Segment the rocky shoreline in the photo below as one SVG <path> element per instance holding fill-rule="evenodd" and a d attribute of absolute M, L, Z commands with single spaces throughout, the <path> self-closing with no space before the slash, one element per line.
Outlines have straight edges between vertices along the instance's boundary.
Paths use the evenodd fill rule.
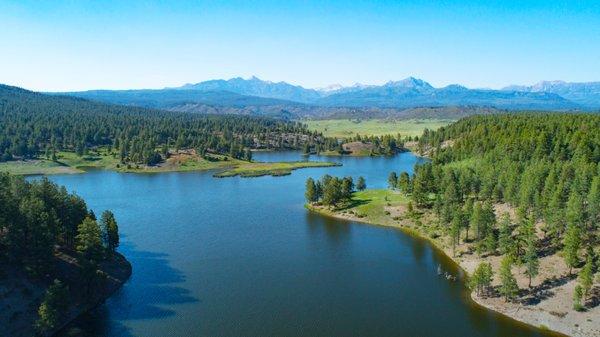
<path fill-rule="evenodd" d="M 476 304 L 526 324 L 546 330 L 554 332 L 558 335 L 565 335 L 581 337 L 589 337 L 600 336 L 600 305 L 583 312 L 578 312 L 572 309 L 572 293 L 577 282 L 575 278 L 565 278 L 556 280 L 557 285 L 552 288 L 552 297 L 540 302 L 524 305 L 521 301 L 515 302 L 506 302 L 498 297 L 479 297 L 473 292 L 470 297 Z M 357 216 L 351 212 L 335 212 L 320 206 L 306 205 L 307 210 L 323 215 L 345 220 L 353 221 L 371 225 L 397 228 L 407 234 L 429 241 L 434 247 L 442 252 L 468 274 L 472 273 L 481 259 L 474 255 L 460 255 L 453 257 L 452 248 L 434 239 L 430 238 L 405 222 L 390 221 L 386 222 L 376 222 L 364 217 Z M 558 263 L 563 263 L 558 259 L 546 261 L 546 268 L 552 268 Z M 519 284 L 521 288 L 525 288 L 527 284 L 521 284 L 525 280 L 520 280 Z M 386 210 L 394 215 L 394 209 Z M 493 285 L 498 285 L 497 280 Z"/>
<path fill-rule="evenodd" d="M 60 280 L 70 288 L 69 298 L 71 305 L 55 327 L 41 336 L 54 336 L 72 322 L 83 314 L 95 309 L 122 287 L 132 274 L 132 266 L 123 255 L 116 253 L 110 260 L 102 262 L 99 266 L 98 272 L 104 276 L 103 280 L 98 289 L 91 294 L 84 294 L 80 289 L 84 288 L 80 275 L 80 266 L 74 256 L 68 252 L 58 251 L 55 256 L 55 273 L 46 280 L 31 281 L 21 272 L 15 269 L 8 269 L 5 276 L 0 282 L 0 307 L 2 311 L 0 315 L 0 324 L 4 328 L 0 330 L 0 337 L 27 337 L 36 336 L 35 323 L 38 317 L 37 310 L 43 298 L 49 282 L 55 278 Z"/>

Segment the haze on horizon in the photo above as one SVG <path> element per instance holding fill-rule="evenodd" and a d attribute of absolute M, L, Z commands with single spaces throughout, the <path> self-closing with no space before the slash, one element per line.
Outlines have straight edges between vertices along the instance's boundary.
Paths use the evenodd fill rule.
<path fill-rule="evenodd" d="M 483 87 L 498 88 L 513 84 L 531 84 L 544 80 L 583 82 L 600 80 L 600 1 L 421 1 L 325 2 L 229 1 L 225 2 L 191 1 L 172 3 L 165 1 L 62 1 L 45 2 L 0 0 L 0 39 L 3 43 L 3 51 L 0 55 L 0 82 L 40 91 L 67 91 L 97 89 L 130 89 L 171 87 L 213 79 L 256 76 L 264 80 L 288 82 L 310 88 L 325 87 L 329 85 L 378 84 L 413 76 L 427 81 L 436 87 L 457 83 L 472 88 Z"/>

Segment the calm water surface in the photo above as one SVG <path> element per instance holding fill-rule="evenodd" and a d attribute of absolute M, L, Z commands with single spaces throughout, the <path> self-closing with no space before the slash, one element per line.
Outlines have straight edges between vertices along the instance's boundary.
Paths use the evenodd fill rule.
<path fill-rule="evenodd" d="M 540 332 L 473 305 L 468 301 L 461 282 L 448 282 L 436 274 L 438 263 L 453 274 L 460 274 L 455 266 L 426 243 L 395 230 L 327 218 L 307 212 L 303 207 L 304 183 L 307 177 L 319 178 L 322 174 L 364 176 L 369 187 L 384 188 L 389 171 L 411 170 L 418 159 L 409 152 L 390 158 L 310 158 L 343 162 L 343 167 L 304 169 L 285 177 L 237 178 L 215 179 L 208 173 L 122 174 L 106 171 L 96 171 L 79 175 L 51 176 L 52 180 L 81 195 L 98 215 L 105 209 L 113 210 L 119 222 L 122 235 L 121 251 L 133 264 L 133 275 L 126 285 L 96 311 L 81 319 L 63 332 L 64 336 L 327 336 L 540 336 Z M 299 153 L 256 153 L 255 159 L 265 161 L 300 160 Z"/>

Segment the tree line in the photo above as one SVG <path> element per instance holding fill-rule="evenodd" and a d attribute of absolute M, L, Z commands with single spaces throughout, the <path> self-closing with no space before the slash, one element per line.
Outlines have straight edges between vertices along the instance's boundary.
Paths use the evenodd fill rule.
<path fill-rule="evenodd" d="M 336 206 L 341 203 L 350 201 L 355 188 L 361 191 L 366 189 L 366 181 L 362 176 L 358 178 L 356 186 L 351 176 L 341 178 L 332 176 L 326 174 L 316 181 L 312 178 L 306 179 L 305 197 L 308 203 L 321 203 L 328 206 Z"/>
<path fill-rule="evenodd" d="M 388 180 L 390 187 L 397 188 L 411 195 L 411 201 L 418 208 L 432 210 L 455 247 L 461 241 L 474 243 L 480 254 L 502 254 L 504 258 L 499 272 L 502 285 L 499 290 L 508 299 L 513 299 L 519 289 L 510 271 L 513 264 L 524 266 L 531 286 L 531 279 L 539 275 L 539 260 L 542 248 L 551 252 L 560 252 L 571 274 L 573 269 L 579 268 L 579 283 L 574 299 L 576 308 L 583 307 L 592 285 L 593 274 L 598 270 L 598 257 L 600 214 L 600 116 L 581 114 L 544 114 L 526 113 L 469 117 L 435 131 L 426 130 L 419 140 L 419 151 L 429 154 L 432 161 L 415 166 L 414 175 L 391 173 Z M 491 273 L 482 265 L 475 278 L 481 291 L 490 278 Z M 494 206 L 505 202 L 516 210 L 516 221 L 506 214 L 496 212 Z"/>
<path fill-rule="evenodd" d="M 251 160 L 250 148 L 301 149 L 304 143 L 319 144 L 328 144 L 332 142 L 318 133 L 309 131 L 304 124 L 262 117 L 227 115 L 206 115 L 156 110 L 129 106 L 112 105 L 70 97 L 46 95 L 0 84 L 0 162 L 20 158 L 34 158 L 40 155 L 55 159 L 57 151 L 71 151 L 83 156 L 92 148 L 106 147 L 117 153 L 123 163 L 154 164 L 164 158 L 170 149 L 192 148 L 203 154 L 209 152 L 228 155 L 241 159 Z"/>

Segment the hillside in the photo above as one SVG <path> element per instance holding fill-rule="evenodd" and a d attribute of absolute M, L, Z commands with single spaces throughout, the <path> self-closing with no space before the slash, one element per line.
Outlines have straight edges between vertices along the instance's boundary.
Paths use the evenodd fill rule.
<path fill-rule="evenodd" d="M 259 148 L 298 149 L 307 143 L 322 144 L 328 140 L 307 130 L 305 126 L 298 123 L 259 117 L 229 115 L 225 116 L 205 115 L 109 104 L 73 97 L 41 94 L 19 88 L 1 85 L 0 90 L 0 124 L 4 125 L 0 132 L 0 161 L 9 161 L 17 159 L 33 159 L 42 155 L 48 159 L 57 157 L 58 152 L 76 152 L 80 157 L 91 151 L 107 147 L 121 165 L 154 165 L 166 160 L 170 149 L 194 148 L 199 153 L 225 154 L 233 158 L 247 160 L 251 158 L 250 150 Z"/>

